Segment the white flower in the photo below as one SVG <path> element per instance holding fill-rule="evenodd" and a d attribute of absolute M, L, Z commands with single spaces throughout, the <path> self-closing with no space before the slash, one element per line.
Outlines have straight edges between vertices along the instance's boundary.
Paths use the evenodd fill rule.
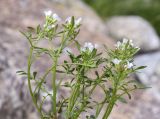
<path fill-rule="evenodd" d="M 76 26 L 80 25 L 80 23 L 82 20 L 81 16 L 80 18 L 79 18 L 75 20 L 75 25 L 74 23 L 75 26 L 73 27 L 78 27 Z M 65 21 L 66 23 L 71 24 L 71 21 L 72 17 L 67 17 Z"/>
<path fill-rule="evenodd" d="M 127 38 L 123 38 L 123 44 L 124 44 L 128 43 L 129 40 L 129 44 L 132 46 L 133 46 L 133 41 L 131 40 L 125 39 Z"/>
<path fill-rule="evenodd" d="M 61 21 L 61 19 L 55 12 L 52 16 L 52 18 L 58 21 Z"/>
<path fill-rule="evenodd" d="M 113 63 L 117 65 L 118 64 L 122 61 L 116 58 L 112 60 Z"/>
<path fill-rule="evenodd" d="M 132 46 L 133 46 L 133 41 L 131 40 L 125 39 L 127 38 L 123 38 L 123 44 L 124 44 L 128 43 L 129 40 L 129 44 Z"/>
<path fill-rule="evenodd" d="M 133 41 L 131 40 L 130 39 L 129 43 L 132 47 L 133 45 Z"/>
<path fill-rule="evenodd" d="M 80 19 L 79 17 L 76 21 L 75 19 L 75 26 L 81 25 L 80 24 L 82 20 L 81 16 Z"/>
<path fill-rule="evenodd" d="M 126 44 L 128 41 L 128 39 L 124 38 L 123 39 L 123 44 Z"/>
<path fill-rule="evenodd" d="M 46 17 L 51 16 L 52 12 L 51 10 L 47 10 L 49 11 L 44 11 L 44 13 Z"/>
<path fill-rule="evenodd" d="M 127 65 L 124 66 L 129 69 L 133 67 L 134 66 L 133 63 L 127 62 Z"/>
<path fill-rule="evenodd" d="M 44 24 L 43 27 L 46 27 L 48 25 Z"/>
<path fill-rule="evenodd" d="M 54 24 L 49 26 L 46 28 L 51 29 L 55 27 L 55 25 Z"/>
<path fill-rule="evenodd" d="M 67 17 L 65 21 L 66 22 L 70 24 L 71 22 L 71 17 Z"/>
<path fill-rule="evenodd" d="M 121 48 L 119 47 L 123 44 L 119 41 L 118 40 L 117 44 L 114 45 L 118 48 Z"/>
<path fill-rule="evenodd" d="M 91 53 L 95 47 L 96 49 L 97 45 L 95 44 L 96 45 L 91 44 L 93 43 L 87 42 L 83 45 L 85 46 L 81 48 L 82 49 L 80 50 L 85 52 L 88 48 Z"/>
<path fill-rule="evenodd" d="M 140 48 L 136 46 L 135 49 L 136 47 L 139 51 L 140 49 Z"/>
<path fill-rule="evenodd" d="M 122 42 L 118 41 L 116 45 L 115 43 L 116 48 L 124 50 L 125 49 L 125 45 L 129 42 L 129 45 L 133 47 L 134 45 L 133 46 L 133 41 L 131 40 L 129 40 L 125 38 L 124 37 Z"/>

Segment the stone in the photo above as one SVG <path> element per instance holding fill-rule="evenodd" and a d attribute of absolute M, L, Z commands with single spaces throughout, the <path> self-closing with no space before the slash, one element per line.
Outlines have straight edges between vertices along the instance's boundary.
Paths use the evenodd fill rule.
<path fill-rule="evenodd" d="M 124 37 L 131 39 L 132 39 L 135 44 L 136 45 L 140 47 L 142 51 L 146 52 L 149 51 L 156 50 L 160 48 L 160 40 L 157 34 L 151 25 L 144 19 L 138 16 L 116 16 L 111 18 L 106 21 L 106 26 L 111 37 L 112 36 L 115 40 L 119 40 L 123 38 Z"/>
<path fill-rule="evenodd" d="M 139 66 L 148 66 L 140 72 L 139 72 L 135 74 L 139 77 L 138 78 L 143 84 L 148 85 L 157 85 L 157 83 L 159 80 L 160 74 L 159 76 L 160 71 L 159 73 L 159 67 L 158 67 L 160 63 L 160 52 L 154 52 L 156 53 L 151 53 L 142 55 L 135 57 L 135 64 Z"/>
<path fill-rule="evenodd" d="M 159 88 L 160 82 L 160 74 L 159 76 L 160 72 L 159 68 L 160 64 L 160 52 L 156 52 L 156 53 L 141 55 L 143 56 L 137 56 L 135 59 L 135 63 L 138 65 L 145 65 L 148 67 L 142 70 L 144 71 L 137 73 L 136 74 L 137 76 L 140 81 L 145 85 L 152 88 L 149 90 L 152 91 L 152 95 L 155 95 L 153 96 L 160 100 L 160 86 Z"/>
<path fill-rule="evenodd" d="M 160 102 L 159 98 L 157 98 L 154 94 L 154 90 L 150 89 L 147 89 L 143 90 L 138 90 L 133 93 L 132 94 L 132 98 L 130 101 L 129 99 L 127 104 L 117 103 L 117 107 L 116 105 L 113 110 L 109 119 L 159 119 L 160 107 L 159 109 Z"/>

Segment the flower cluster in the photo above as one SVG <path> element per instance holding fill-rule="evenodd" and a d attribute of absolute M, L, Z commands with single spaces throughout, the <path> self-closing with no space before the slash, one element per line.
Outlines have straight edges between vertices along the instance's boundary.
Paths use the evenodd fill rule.
<path fill-rule="evenodd" d="M 133 55 L 141 49 L 139 48 L 134 46 L 133 41 L 131 40 L 127 40 L 129 39 L 124 38 L 122 42 L 118 41 L 116 45 L 115 43 L 116 49 L 114 53 L 114 54 L 118 54 L 114 57 L 113 56 L 112 62 L 113 64 L 118 65 L 123 65 L 123 66 L 125 70 L 133 68 L 134 66 L 132 59 Z"/>
<path fill-rule="evenodd" d="M 83 52 L 87 51 L 92 52 L 93 50 L 93 49 L 97 48 L 97 44 L 93 44 L 90 42 L 85 42 L 84 46 L 82 47 L 81 48 L 81 52 Z"/>
<path fill-rule="evenodd" d="M 134 44 L 133 46 L 133 41 L 131 40 L 129 40 L 125 38 L 124 37 L 122 42 L 118 41 L 116 45 L 115 43 L 116 48 L 118 49 L 125 50 L 125 48 L 126 44 L 130 46 L 130 47 L 134 47 Z M 135 47 L 135 48 L 139 48 L 137 47 Z"/>
<path fill-rule="evenodd" d="M 116 65 L 117 65 L 122 61 L 116 58 L 111 61 Z"/>
<path fill-rule="evenodd" d="M 61 21 L 61 19 L 56 13 L 52 13 L 52 11 L 50 10 L 46 11 L 44 11 L 44 13 L 46 17 L 46 23 L 44 24 L 44 28 L 47 28 L 49 30 L 55 27 L 56 25 L 54 24 L 58 21 Z"/>
<path fill-rule="evenodd" d="M 130 69 L 131 68 L 134 66 L 133 63 L 128 62 L 130 61 L 126 61 L 126 65 L 125 63 L 124 68 Z M 120 64 L 122 60 L 116 58 L 111 61 L 116 65 L 119 65 Z"/>
<path fill-rule="evenodd" d="M 56 21 L 61 21 L 61 19 L 56 13 L 52 13 L 52 11 L 50 10 L 48 11 L 44 11 L 44 13 L 46 17 L 47 18 L 51 18 Z"/>
<path fill-rule="evenodd" d="M 82 20 L 81 16 L 80 18 L 76 19 L 74 22 L 74 27 L 77 28 L 80 24 Z M 69 17 L 64 21 L 68 24 L 66 25 L 71 25 L 72 24 L 71 20 L 72 22 L 72 17 Z"/>
<path fill-rule="evenodd" d="M 62 20 L 56 13 L 54 13 L 50 10 L 46 11 L 44 11 L 44 13 L 46 17 L 46 23 L 44 25 L 45 28 L 50 29 L 54 28 L 56 25 L 55 24 L 58 20 L 58 22 Z M 73 24 L 74 24 L 74 28 L 78 28 L 79 27 L 82 20 L 82 18 L 81 17 L 75 20 L 74 21 L 73 19 L 74 23 L 72 23 L 72 17 L 67 17 L 65 21 L 67 27 L 68 25 L 68 27 L 71 26 Z"/>

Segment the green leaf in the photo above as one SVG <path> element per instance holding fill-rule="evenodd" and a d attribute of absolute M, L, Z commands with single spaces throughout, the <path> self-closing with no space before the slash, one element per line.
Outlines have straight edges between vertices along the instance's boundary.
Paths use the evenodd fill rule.
<path fill-rule="evenodd" d="M 123 103 L 127 103 L 126 99 L 122 97 L 119 97 L 118 100 Z"/>
<path fill-rule="evenodd" d="M 27 72 L 21 70 L 16 72 L 18 75 L 22 75 L 26 76 L 27 74 Z"/>
<path fill-rule="evenodd" d="M 57 73 L 65 73 L 65 72 L 60 70 L 56 70 Z"/>
<path fill-rule="evenodd" d="M 98 79 L 99 79 L 99 76 L 98 71 L 95 71 L 95 73 Z"/>
<path fill-rule="evenodd" d="M 74 40 L 73 40 L 75 43 L 79 51 L 80 51 L 81 47 L 81 46 L 78 41 Z"/>
<path fill-rule="evenodd" d="M 134 70 L 138 70 L 146 68 L 148 66 L 141 66 L 137 68 Z"/>
<path fill-rule="evenodd" d="M 122 90 L 127 94 L 129 99 L 131 99 L 131 96 L 127 89 L 127 87 L 126 89 L 123 85 L 122 87 L 123 89 Z"/>
<path fill-rule="evenodd" d="M 75 20 L 73 15 L 72 17 L 71 20 L 71 24 L 73 28 L 74 26 L 75 22 L 74 24 Z"/>
<path fill-rule="evenodd" d="M 37 72 L 33 72 L 33 79 L 35 79 L 37 74 Z"/>
<path fill-rule="evenodd" d="M 30 27 L 27 27 L 30 33 L 31 32 L 35 31 L 35 29 L 34 28 L 29 26 Z"/>
<path fill-rule="evenodd" d="M 68 83 L 70 82 L 65 82 L 65 84 L 61 86 L 67 87 L 71 87 L 72 86 Z"/>
<path fill-rule="evenodd" d="M 94 48 L 91 54 L 92 56 L 93 59 L 96 55 L 97 51 L 98 50 Z"/>
<path fill-rule="evenodd" d="M 39 34 L 41 32 L 41 28 L 39 24 L 36 29 L 36 33 Z"/>

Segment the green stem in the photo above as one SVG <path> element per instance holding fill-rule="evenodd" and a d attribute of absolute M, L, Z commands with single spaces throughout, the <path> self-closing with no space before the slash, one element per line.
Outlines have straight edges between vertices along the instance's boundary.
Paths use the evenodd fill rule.
<path fill-rule="evenodd" d="M 37 101 L 34 94 L 32 90 L 31 81 L 31 73 L 30 72 L 31 68 L 31 64 L 33 63 L 31 63 L 33 51 L 33 47 L 30 48 L 30 53 L 28 59 L 28 85 L 30 94 L 32 98 L 34 104 L 37 110 L 41 115 L 42 118 L 42 115 L 39 107 L 37 103 Z"/>
<path fill-rule="evenodd" d="M 116 95 L 117 91 L 116 87 L 113 91 L 113 94 L 108 105 L 104 115 L 102 119 L 108 119 L 109 116 L 112 110 L 116 100 Z"/>
<path fill-rule="evenodd" d="M 70 118 L 71 114 L 70 113 L 72 112 L 73 108 L 78 96 L 80 88 L 80 83 L 77 82 L 75 86 L 74 87 L 72 94 L 71 92 L 71 97 L 70 97 L 67 111 L 67 117 Z M 79 79 L 78 78 L 78 80 L 79 80 Z"/>
<path fill-rule="evenodd" d="M 94 67 L 91 65 L 78 63 L 64 63 L 66 64 L 73 65 L 77 65 L 89 67 Z M 62 65 L 57 65 L 60 66 L 64 66 Z"/>
<path fill-rule="evenodd" d="M 100 113 L 103 108 L 104 104 L 106 103 L 106 99 L 104 99 L 100 105 L 99 109 L 96 111 L 96 116 L 95 116 L 97 119 Z"/>
<path fill-rule="evenodd" d="M 79 95 L 80 91 L 80 84 L 81 86 L 80 82 L 81 84 L 80 79 L 80 74 L 83 69 L 83 67 L 82 67 L 79 72 L 77 76 L 77 80 L 76 85 L 75 85 L 72 93 L 71 94 L 68 105 L 67 112 L 67 117 L 70 118 L 71 114 L 72 111 L 76 101 Z"/>
<path fill-rule="evenodd" d="M 63 41 L 59 49 L 57 54 L 55 55 L 55 59 L 53 59 L 54 61 L 54 66 L 52 71 L 53 71 L 52 85 L 53 89 L 53 101 L 52 99 L 53 103 L 53 111 L 54 119 L 57 119 L 57 115 L 56 102 L 57 102 L 56 99 L 57 91 L 56 78 L 56 72 L 58 63 L 58 59 L 61 52 L 63 48 L 64 44 L 65 41 Z"/>
<path fill-rule="evenodd" d="M 75 115 L 76 119 L 78 118 L 81 113 L 87 105 L 87 103 L 85 103 L 90 97 L 95 89 L 99 83 L 98 83 L 94 85 L 89 92 L 89 93 L 85 99 L 84 100 L 83 98 L 84 102 L 81 107 L 79 111 L 76 115 L 76 117 Z M 104 75 L 104 74 L 97 80 L 101 81 Z"/>
<path fill-rule="evenodd" d="M 56 99 L 57 91 L 56 80 L 56 76 L 57 62 L 58 58 L 57 55 L 54 62 L 53 73 L 52 85 L 53 89 L 53 101 L 52 99 L 53 103 L 53 109 L 54 119 L 57 119 L 57 115 L 56 104 Z"/>
<path fill-rule="evenodd" d="M 94 85 L 90 91 L 89 92 L 88 96 L 84 99 L 83 98 L 84 102 L 84 105 L 83 103 L 80 109 L 77 114 L 76 113 L 75 119 L 77 119 L 86 106 L 87 105 L 86 101 L 89 99 L 97 85 Z"/>

